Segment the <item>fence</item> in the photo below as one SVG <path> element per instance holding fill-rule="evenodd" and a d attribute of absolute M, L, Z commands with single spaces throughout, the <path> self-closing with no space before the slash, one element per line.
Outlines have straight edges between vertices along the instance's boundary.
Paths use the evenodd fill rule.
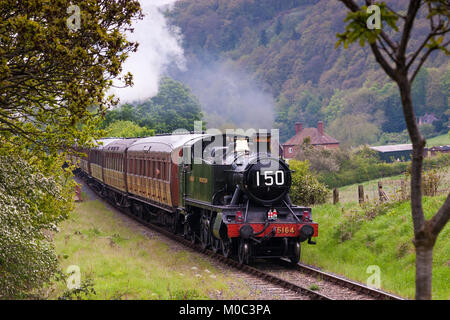
<path fill-rule="evenodd" d="M 409 199 L 410 195 L 410 180 L 402 175 L 399 179 L 387 178 L 377 181 L 373 181 L 358 185 L 353 185 L 333 190 L 332 196 L 330 200 L 333 204 L 340 202 L 358 202 L 360 203 L 371 200 L 390 201 L 400 201 Z M 431 171 L 426 171 L 423 176 L 423 189 L 425 195 L 448 194 L 450 191 L 450 168 L 446 168 L 446 169 L 433 172 Z"/>

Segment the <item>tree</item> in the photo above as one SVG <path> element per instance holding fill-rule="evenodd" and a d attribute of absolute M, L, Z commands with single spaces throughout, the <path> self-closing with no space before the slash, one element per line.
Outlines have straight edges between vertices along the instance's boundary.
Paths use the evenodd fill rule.
<path fill-rule="evenodd" d="M 354 147 L 365 144 L 371 144 L 377 141 L 380 131 L 376 124 L 369 120 L 367 115 L 361 113 L 359 114 L 347 114 L 340 117 L 331 122 L 328 128 L 329 133 L 334 137 L 340 141 L 341 147 L 347 148 Z"/>
<path fill-rule="evenodd" d="M 367 41 L 377 62 L 388 76 L 396 83 L 400 91 L 403 113 L 409 135 L 413 145 L 411 175 L 411 208 L 414 231 L 414 243 L 416 250 L 416 299 L 431 299 L 432 293 L 431 289 L 433 248 L 438 235 L 447 223 L 450 217 L 450 192 L 442 206 L 431 219 L 425 220 L 422 204 L 422 176 L 424 148 L 426 141 L 419 129 L 416 119 L 411 89 L 415 79 L 423 65 L 434 51 L 442 50 L 446 55 L 450 54 L 447 48 L 450 42 L 448 38 L 449 28 L 450 4 L 445 0 L 410 0 L 407 9 L 406 14 L 400 10 L 396 11 L 390 8 L 383 2 L 377 4 L 380 9 L 382 21 L 390 28 L 389 32 L 382 29 L 376 29 L 370 30 L 367 26 L 367 22 L 371 14 L 367 13 L 367 5 L 359 6 L 355 0 L 340 0 L 350 11 L 345 19 L 348 23 L 345 32 L 337 35 L 338 39 L 336 46 L 342 44 L 347 48 L 349 44 L 358 41 L 362 47 Z M 414 23 L 420 13 L 426 15 L 429 23 L 429 29 L 416 46 L 411 45 Z M 401 27 L 397 26 L 398 20 L 402 22 Z M 365 1 L 368 6 L 371 1 Z"/>
<path fill-rule="evenodd" d="M 106 136 L 111 137 L 121 137 L 125 138 L 153 136 L 156 131 L 146 128 L 147 127 L 142 127 L 135 123 L 130 121 L 120 120 L 112 123 L 105 129 L 106 133 Z"/>
<path fill-rule="evenodd" d="M 104 119 L 102 123 L 102 128 L 105 128 L 109 126 L 113 123 L 117 121 L 130 121 L 136 123 L 143 119 L 137 114 L 135 106 L 134 106 L 130 104 L 125 104 L 118 107 L 120 108 L 115 108 L 107 111 Z"/>
<path fill-rule="evenodd" d="M 200 104 L 197 99 L 192 93 L 189 88 L 179 82 L 166 77 L 161 80 L 160 83 L 158 94 L 137 107 L 137 112 L 141 120 L 137 122 L 139 125 L 155 129 L 157 133 L 170 133 L 178 129 L 185 129 L 189 131 L 194 131 L 194 122 L 202 120 L 203 115 Z"/>
<path fill-rule="evenodd" d="M 131 52 L 137 50 L 138 44 L 127 40 L 124 32 L 131 30 L 132 21 L 141 18 L 141 9 L 138 0 L 91 1 L 85 0 L 76 1 L 75 10 L 70 0 L 49 1 L 45 0 L 26 0 L 18 2 L 11 0 L 0 0 L 0 7 L 0 118 L 0 144 L 6 141 L 19 148 L 28 147 L 44 158 L 48 153 L 55 154 L 60 150 L 65 150 L 76 142 L 80 145 L 93 140 L 96 133 L 100 115 L 108 108 L 117 103 L 114 97 L 106 95 L 114 79 L 122 80 L 125 86 L 132 85 L 132 78 L 130 74 L 120 77 L 123 63 Z"/>
<path fill-rule="evenodd" d="M 3 155 L 0 151 L 0 299 L 23 298 L 39 289 L 42 285 L 51 281 L 58 271 L 58 262 L 50 233 L 57 230 L 56 224 L 65 219 L 72 208 L 73 184 L 62 177 L 51 177 L 42 173 L 39 167 L 14 154 Z M 54 166 L 50 169 L 58 170 L 58 166 Z M 66 182 L 61 183 L 62 178 Z"/>
<path fill-rule="evenodd" d="M 103 134 L 97 127 L 106 109 L 116 104 L 117 100 L 107 94 L 113 79 L 119 79 L 126 87 L 133 82 L 130 74 L 120 77 L 123 63 L 131 52 L 137 50 L 137 43 L 129 42 L 125 36 L 133 21 L 142 17 L 138 0 L 100 0 L 96 1 L 80 0 L 73 6 L 70 0 L 26 0 L 22 1 L 0 0 L 0 262 L 0 299 L 23 297 L 53 279 L 57 273 L 58 263 L 52 242 L 50 231 L 56 231 L 58 222 L 66 218 L 72 207 L 74 182 L 70 179 L 71 173 L 62 169 L 65 157 L 74 145 L 88 145 Z"/>

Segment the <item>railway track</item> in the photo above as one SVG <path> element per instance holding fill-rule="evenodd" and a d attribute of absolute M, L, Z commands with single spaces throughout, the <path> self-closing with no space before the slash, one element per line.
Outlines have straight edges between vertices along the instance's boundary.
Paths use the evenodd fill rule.
<path fill-rule="evenodd" d="M 350 280 L 345 278 L 331 273 L 325 272 L 315 267 L 306 265 L 300 263 L 294 266 L 290 265 L 288 261 L 284 260 L 277 261 L 282 265 L 287 268 L 292 268 L 297 271 L 311 276 L 319 278 L 323 280 L 349 289 L 358 293 L 366 295 L 375 299 L 382 300 L 406 300 L 399 296 L 374 288 L 365 285 L 355 281 Z"/>
<path fill-rule="evenodd" d="M 294 266 L 287 261 L 282 259 L 277 260 L 276 263 L 283 268 L 282 274 L 270 271 L 274 266 L 264 267 L 263 269 L 247 265 L 242 265 L 234 259 L 227 258 L 220 254 L 208 249 L 202 249 L 200 245 L 189 240 L 162 227 L 144 220 L 132 214 L 128 209 L 118 206 L 109 199 L 103 197 L 94 189 L 87 184 L 91 190 L 95 192 L 100 198 L 106 201 L 120 212 L 124 214 L 143 225 L 185 246 L 203 254 L 233 269 L 248 275 L 278 288 L 281 288 L 290 292 L 289 298 L 295 299 L 326 300 L 342 299 L 332 297 L 307 288 L 297 283 L 296 282 L 294 274 L 302 273 L 325 281 L 340 287 L 346 288 L 360 295 L 364 295 L 370 299 L 391 300 L 404 300 L 402 298 L 380 290 L 375 289 L 330 273 L 325 272 L 313 267 L 300 264 Z M 264 290 L 273 290 L 273 288 L 265 287 Z"/>

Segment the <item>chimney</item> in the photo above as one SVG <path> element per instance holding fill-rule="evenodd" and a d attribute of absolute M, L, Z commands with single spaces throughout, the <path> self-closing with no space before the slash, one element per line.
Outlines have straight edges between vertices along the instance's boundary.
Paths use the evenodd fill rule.
<path fill-rule="evenodd" d="M 303 127 L 302 129 L 302 123 L 298 122 L 296 122 L 295 125 L 296 134 L 297 134 L 302 131 Z"/>
<path fill-rule="evenodd" d="M 317 128 L 320 134 L 323 135 L 324 135 L 324 126 L 323 121 L 318 121 Z"/>

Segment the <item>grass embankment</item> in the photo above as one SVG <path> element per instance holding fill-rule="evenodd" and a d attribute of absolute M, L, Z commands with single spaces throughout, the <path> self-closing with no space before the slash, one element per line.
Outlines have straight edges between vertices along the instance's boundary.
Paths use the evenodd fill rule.
<path fill-rule="evenodd" d="M 412 220 L 410 210 L 410 201 L 393 203 L 381 207 L 364 210 L 356 203 L 349 203 L 334 205 L 329 204 L 313 207 L 313 219 L 319 223 L 319 237 L 315 246 L 303 246 L 302 259 L 304 263 L 315 265 L 328 271 L 337 273 L 365 284 L 372 273 L 367 273 L 367 268 L 372 265 L 379 266 L 381 273 L 381 289 L 409 298 L 414 298 L 415 290 L 415 250 L 412 243 L 413 235 Z M 446 225 L 436 241 L 433 258 L 433 299 L 450 299 L 450 224 Z M 431 218 L 443 203 L 446 196 L 424 197 L 424 211 L 427 219 Z M 367 212 L 371 213 L 372 218 L 367 217 Z"/>
<path fill-rule="evenodd" d="M 87 299 L 241 299 L 248 298 L 248 292 L 242 283 L 237 280 L 233 280 L 217 270 L 208 262 L 185 250 L 176 250 L 160 240 L 150 238 L 142 234 L 142 229 L 137 226 L 126 226 L 123 220 L 115 213 L 107 209 L 101 201 L 88 201 L 77 205 L 70 218 L 61 225 L 61 232 L 56 235 L 56 249 L 61 258 L 61 266 L 64 272 L 71 265 L 79 265 L 81 272 L 81 280 L 92 279 L 96 295 L 90 294 Z M 67 289 L 62 283 L 54 292 L 53 299 L 59 296 Z"/>
<path fill-rule="evenodd" d="M 339 201 L 344 203 L 351 202 L 358 202 L 358 186 L 363 185 L 365 197 L 371 200 L 378 199 L 378 181 L 382 182 L 383 189 L 392 199 L 396 199 L 400 195 L 401 187 L 401 180 L 404 180 L 408 193 L 410 183 L 409 178 L 404 174 L 381 178 L 338 188 L 339 192 Z M 445 193 L 450 190 L 450 166 L 439 169 L 439 174 L 441 178 L 438 190 L 440 192 Z M 333 203 L 332 194 L 331 191 L 327 202 Z"/>
<path fill-rule="evenodd" d="M 427 139 L 427 147 L 437 146 L 450 145 L 450 134 L 444 134 L 442 135 Z"/>

